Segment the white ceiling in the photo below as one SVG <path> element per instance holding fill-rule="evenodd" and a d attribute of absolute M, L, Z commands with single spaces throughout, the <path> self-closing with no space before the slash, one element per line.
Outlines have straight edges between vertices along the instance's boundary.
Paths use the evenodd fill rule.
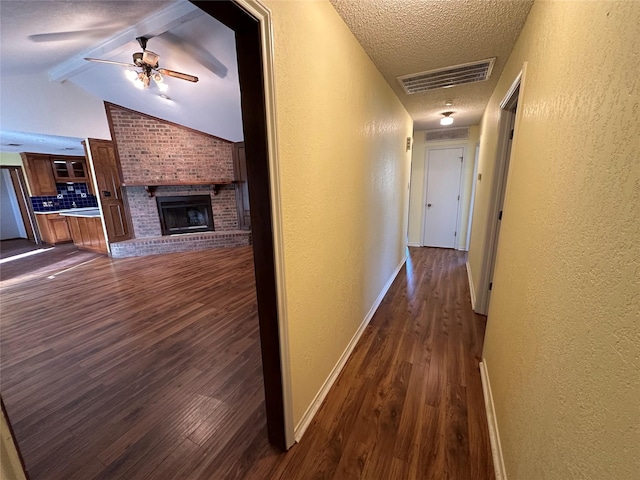
<path fill-rule="evenodd" d="M 4 79 L 11 76 L 46 74 L 55 81 L 68 81 L 101 99 L 233 141 L 242 141 L 242 125 L 234 32 L 184 0 L 124 1 L 69 0 L 29 1 L 2 1 L 0 5 L 0 73 Z M 83 61 L 86 56 L 131 63 L 133 52 L 142 51 L 136 40 L 137 35 L 151 37 L 146 48 L 159 54 L 161 67 L 196 75 L 200 80 L 196 83 L 165 77 L 170 100 L 163 99 L 154 83 L 148 90 L 138 90 L 125 76 L 126 67 Z M 11 132 L 0 130 L 2 151 L 12 151 L 6 146 L 17 133 L 29 133 L 25 138 L 36 139 L 39 132 Z M 41 136 L 38 142 L 26 144 L 44 149 L 50 136 Z M 51 142 L 51 153 L 59 153 L 59 142 Z M 20 114 L 2 111 L 3 117 Z"/>
<path fill-rule="evenodd" d="M 442 111 L 454 110 L 455 126 L 477 125 L 534 1 L 531 0 L 330 0 L 336 9 L 398 96 L 414 120 L 414 130 L 444 128 L 439 125 Z M 488 81 L 408 95 L 403 91 L 396 78 L 400 76 L 466 63 L 497 56 L 491 77 Z M 453 100 L 453 109 L 445 106 L 446 100 Z"/>
<path fill-rule="evenodd" d="M 70 155 L 84 155 L 84 149 L 81 143 L 83 139 L 72 137 L 68 137 L 22 132 L 3 130 L 1 133 L 1 144 L 0 151 L 4 152 L 15 153 L 25 152 Z"/>
<path fill-rule="evenodd" d="M 136 1 L 114 1 L 106 2 L 86 0 L 77 1 L 1 0 L 0 5 L 0 25 L 1 53 L 0 72 L 2 76 L 43 72 L 95 44 L 140 21 L 153 12 L 165 7 L 172 0 Z"/>

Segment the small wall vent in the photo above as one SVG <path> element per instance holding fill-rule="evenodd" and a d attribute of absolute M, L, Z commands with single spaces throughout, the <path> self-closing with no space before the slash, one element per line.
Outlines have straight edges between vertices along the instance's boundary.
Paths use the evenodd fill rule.
<path fill-rule="evenodd" d="M 453 128 L 433 130 L 427 130 L 425 133 L 425 141 L 428 142 L 440 141 L 457 140 L 469 139 L 469 128 Z"/>
<path fill-rule="evenodd" d="M 488 59 L 419 73 L 396 77 L 407 95 L 435 89 L 443 88 L 447 88 L 459 85 L 484 81 L 489 79 L 496 57 Z"/>

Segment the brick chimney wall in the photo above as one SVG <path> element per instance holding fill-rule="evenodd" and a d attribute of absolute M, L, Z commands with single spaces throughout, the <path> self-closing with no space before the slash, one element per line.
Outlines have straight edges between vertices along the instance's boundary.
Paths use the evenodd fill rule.
<path fill-rule="evenodd" d="M 215 231 L 238 230 L 234 185 L 220 187 L 219 194 L 214 196 L 212 187 L 187 183 L 217 180 L 228 181 L 234 178 L 232 153 L 233 149 L 232 142 L 115 105 L 106 103 L 114 143 L 120 160 L 124 184 L 143 183 L 152 185 L 156 182 L 165 183 L 174 181 L 181 185 L 160 187 L 156 191 L 157 196 L 184 195 L 199 195 L 206 193 L 211 194 Z M 149 197 L 143 187 L 124 187 L 136 238 L 161 236 L 160 223 L 155 198 Z"/>

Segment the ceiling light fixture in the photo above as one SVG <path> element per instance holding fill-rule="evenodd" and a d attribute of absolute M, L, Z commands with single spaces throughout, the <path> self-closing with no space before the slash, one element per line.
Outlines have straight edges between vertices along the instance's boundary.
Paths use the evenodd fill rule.
<path fill-rule="evenodd" d="M 149 88 L 152 78 L 160 91 L 161 92 L 166 92 L 169 86 L 164 81 L 163 75 L 158 72 L 153 73 L 150 68 L 142 65 L 142 71 L 128 70 L 125 71 L 125 75 L 138 89 L 145 89 Z"/>
<path fill-rule="evenodd" d="M 109 64 L 113 64 L 126 67 L 132 67 L 136 70 L 127 70 L 125 73 L 128 79 L 132 81 L 137 88 L 144 89 L 149 88 L 152 77 L 159 91 L 165 93 L 169 87 L 164 82 L 164 75 L 192 82 L 198 82 L 198 77 L 192 75 L 171 70 L 159 67 L 159 55 L 146 49 L 149 38 L 145 37 L 136 38 L 143 52 L 137 52 L 133 54 L 133 63 L 128 63 L 110 60 L 85 57 L 85 60 L 98 63 Z"/>
<path fill-rule="evenodd" d="M 450 125 L 454 123 L 454 118 L 450 116 L 455 112 L 450 111 L 442 113 L 443 117 L 440 121 L 441 126 L 446 126 Z"/>

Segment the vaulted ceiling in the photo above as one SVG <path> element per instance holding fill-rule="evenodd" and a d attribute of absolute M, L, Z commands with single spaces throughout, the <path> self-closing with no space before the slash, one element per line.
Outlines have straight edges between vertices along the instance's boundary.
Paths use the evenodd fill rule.
<path fill-rule="evenodd" d="M 20 76 L 43 76 L 43 82 L 70 82 L 100 99 L 234 141 L 242 140 L 242 127 L 234 32 L 185 0 L 108 1 L 86 0 L 47 1 L 31 0 L 27 1 L 2 1 L 0 5 L 0 73 L 3 79 Z M 115 65 L 87 62 L 85 56 L 127 63 L 132 63 L 132 53 L 142 51 L 135 38 L 140 36 L 150 37 L 147 48 L 160 55 L 160 67 L 192 74 L 199 78 L 197 84 L 165 76 L 164 81 L 169 86 L 164 99 L 153 81 L 147 90 L 138 90 L 124 73 L 134 69 Z M 42 151 L 51 140 L 35 135 L 19 137 L 24 142 L 20 147 L 7 145 L 24 132 L 6 131 L 3 124 L 2 151 Z M 2 110 L 3 120 L 12 115 L 21 115 L 20 111 L 7 112 Z M 59 141 L 54 148 L 59 149 Z"/>
<path fill-rule="evenodd" d="M 53 82 L 71 82 L 101 99 L 235 141 L 242 139 L 240 100 L 233 32 L 184 0 L 107 1 L 93 0 L 52 0 L 8 1 L 2 0 L 0 5 L 0 73 L 3 79 L 23 75 L 45 75 Z M 442 111 L 453 110 L 457 125 L 477 125 L 534 0 L 330 0 L 334 6 L 413 117 L 416 130 L 438 128 Z M 161 99 L 157 89 L 137 90 L 125 76 L 123 67 L 85 62 L 82 57 L 89 56 L 130 63 L 132 53 L 140 51 L 136 36 L 150 36 L 148 49 L 160 54 L 162 67 L 193 74 L 201 78 L 197 84 L 168 78 L 170 100 Z M 483 59 L 497 57 L 490 80 L 484 82 L 406 95 L 395 77 Z M 42 151 L 51 139 L 38 138 L 38 132 L 10 132 L 3 130 L 1 151 L 24 151 L 31 145 L 34 151 Z M 16 147 L 7 144 L 19 143 L 16 138 L 29 143 Z M 52 142 L 57 150 L 65 147 L 63 143 Z M 453 108 L 444 107 L 446 101 L 453 101 Z"/>

